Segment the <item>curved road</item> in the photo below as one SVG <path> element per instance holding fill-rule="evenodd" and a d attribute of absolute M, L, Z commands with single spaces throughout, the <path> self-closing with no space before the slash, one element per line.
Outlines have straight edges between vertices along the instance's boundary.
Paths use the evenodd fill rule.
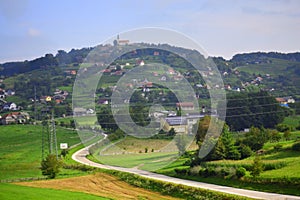
<path fill-rule="evenodd" d="M 276 200 L 293 200 L 300 199 L 300 197 L 298 196 L 285 195 L 273 193 L 261 192 L 251 190 L 241 189 L 236 188 L 205 183 L 194 181 L 181 179 L 146 171 L 133 168 L 127 168 L 105 165 L 96 163 L 87 159 L 86 156 L 89 155 L 89 149 L 94 143 L 76 152 L 72 155 L 72 159 L 80 163 L 91 166 L 99 168 L 116 170 L 130 173 L 139 175 L 143 177 L 149 178 L 166 182 L 180 184 L 193 187 L 206 189 L 215 191 L 243 196 L 257 199 Z"/>

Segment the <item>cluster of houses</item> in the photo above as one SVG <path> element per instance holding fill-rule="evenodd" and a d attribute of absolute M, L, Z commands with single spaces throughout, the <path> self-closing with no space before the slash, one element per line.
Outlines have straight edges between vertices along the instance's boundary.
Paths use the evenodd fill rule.
<path fill-rule="evenodd" d="M 40 101 L 41 103 L 45 103 L 54 101 L 56 104 L 60 104 L 64 102 L 68 96 L 70 94 L 66 91 L 63 91 L 59 89 L 55 89 L 57 90 L 55 91 L 53 96 L 42 96 L 40 97 Z"/>
<path fill-rule="evenodd" d="M 7 97 L 15 95 L 15 91 L 10 89 L 6 90 L 0 88 L 0 111 L 5 111 L 3 112 L 9 111 L 13 111 L 20 110 L 21 108 L 21 107 L 16 105 L 16 103 L 12 102 L 7 102 L 6 99 Z"/>
<path fill-rule="evenodd" d="M 0 89 L 0 99 L 3 100 L 8 96 L 12 96 L 15 95 L 15 91 L 11 89 L 5 90 L 1 88 Z"/>
<path fill-rule="evenodd" d="M 17 124 L 23 124 L 28 123 L 30 119 L 30 115 L 26 112 L 13 112 L 6 114 L 2 116 L 0 116 L 0 125 L 4 125 Z"/>

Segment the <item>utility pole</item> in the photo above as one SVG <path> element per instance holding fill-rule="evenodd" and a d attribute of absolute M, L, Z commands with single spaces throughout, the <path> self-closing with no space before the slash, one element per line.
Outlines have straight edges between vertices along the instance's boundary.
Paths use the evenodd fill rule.
<path fill-rule="evenodd" d="M 43 125 L 42 132 L 42 159 L 46 159 L 45 158 L 48 154 L 52 154 L 56 156 L 57 160 L 58 158 L 57 140 L 56 133 L 56 127 L 54 117 L 54 112 L 52 108 L 52 110 L 51 117 L 46 116 L 43 121 L 42 124 Z"/>
<path fill-rule="evenodd" d="M 34 123 L 36 126 L 37 122 L 37 112 L 36 103 L 37 99 L 36 94 L 36 87 L 34 84 Z"/>

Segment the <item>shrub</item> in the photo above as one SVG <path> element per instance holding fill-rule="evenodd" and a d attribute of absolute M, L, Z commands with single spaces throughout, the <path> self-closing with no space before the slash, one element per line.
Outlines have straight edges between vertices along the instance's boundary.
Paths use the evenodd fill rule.
<path fill-rule="evenodd" d="M 200 166 L 193 166 L 195 167 L 191 167 L 189 170 L 189 175 L 198 175 L 202 167 Z"/>
<path fill-rule="evenodd" d="M 292 145 L 292 150 L 296 151 L 300 151 L 300 142 L 297 142 Z"/>
<path fill-rule="evenodd" d="M 273 147 L 275 151 L 280 151 L 282 149 L 283 145 L 281 144 L 277 144 Z"/>
<path fill-rule="evenodd" d="M 174 170 L 177 175 L 186 175 L 188 171 L 187 169 L 180 169 L 177 168 L 175 169 Z"/>
<path fill-rule="evenodd" d="M 290 126 L 286 124 L 278 124 L 276 127 L 276 129 L 280 132 L 291 131 L 292 130 L 291 126 Z"/>
<path fill-rule="evenodd" d="M 236 176 L 239 178 L 244 177 L 246 174 L 246 169 L 243 167 L 238 167 L 236 170 Z"/>

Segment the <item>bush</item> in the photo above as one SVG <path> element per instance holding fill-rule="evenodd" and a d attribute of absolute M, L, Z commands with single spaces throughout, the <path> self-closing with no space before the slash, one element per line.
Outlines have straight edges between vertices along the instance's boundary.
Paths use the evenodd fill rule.
<path fill-rule="evenodd" d="M 282 149 L 283 145 L 281 144 L 277 144 L 273 147 L 275 151 L 280 151 Z"/>
<path fill-rule="evenodd" d="M 239 178 L 244 177 L 246 174 L 246 169 L 243 167 L 238 167 L 236 170 L 236 176 Z"/>
<path fill-rule="evenodd" d="M 292 150 L 296 151 L 300 151 L 300 142 L 297 142 L 292 145 Z"/>
<path fill-rule="evenodd" d="M 276 127 L 276 129 L 280 132 L 291 131 L 292 129 L 292 127 L 286 124 L 278 124 Z"/>
<path fill-rule="evenodd" d="M 180 169 L 177 168 L 175 169 L 174 170 L 177 175 L 186 175 L 188 171 L 187 169 Z"/>

